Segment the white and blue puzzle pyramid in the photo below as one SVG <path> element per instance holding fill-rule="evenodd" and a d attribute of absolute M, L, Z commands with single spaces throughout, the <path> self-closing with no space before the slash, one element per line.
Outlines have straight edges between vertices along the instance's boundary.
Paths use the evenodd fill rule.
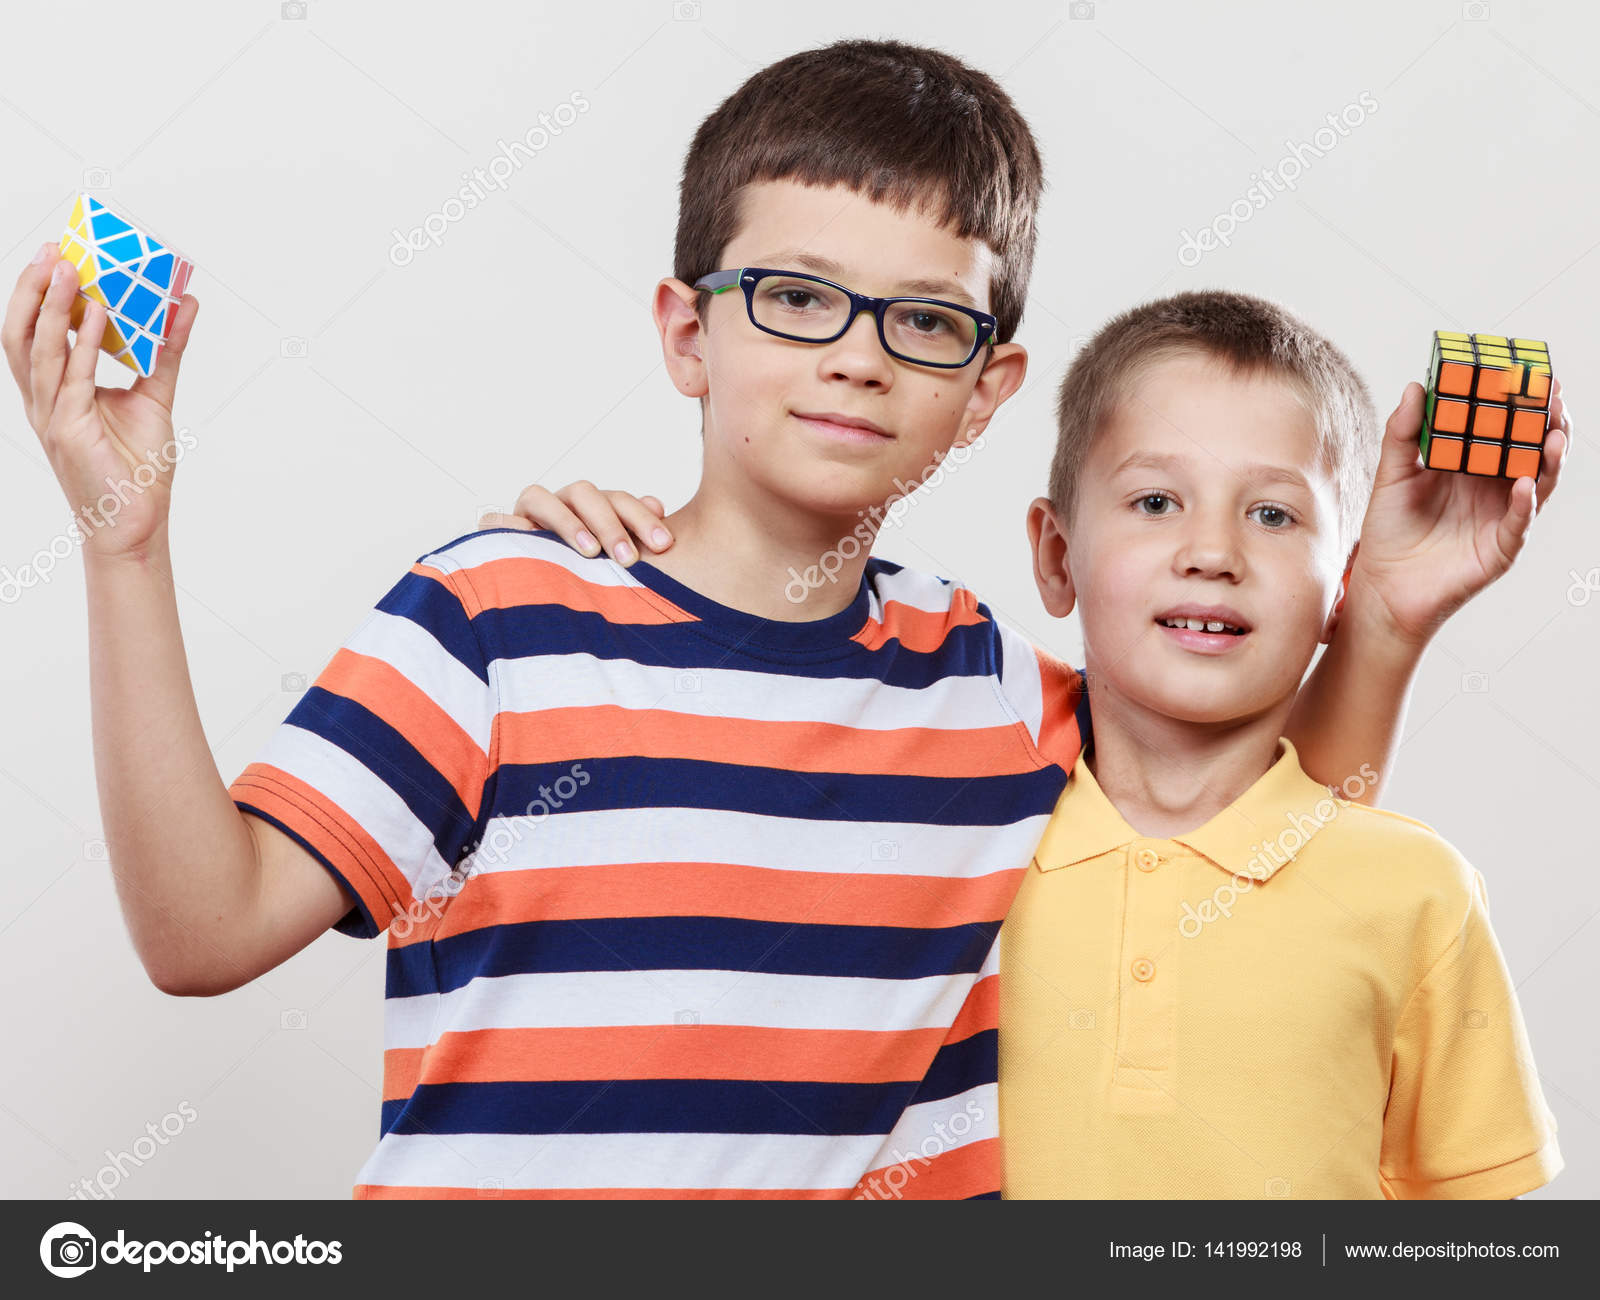
<path fill-rule="evenodd" d="M 71 324 L 76 330 L 81 324 L 85 308 L 90 301 L 101 303 L 108 313 L 100 348 L 144 377 L 153 373 L 162 348 L 169 338 L 176 311 L 193 270 L 193 261 L 120 216 L 88 194 L 80 194 L 74 204 L 67 229 L 60 240 L 60 252 L 78 267 L 79 288 L 71 310 Z"/>

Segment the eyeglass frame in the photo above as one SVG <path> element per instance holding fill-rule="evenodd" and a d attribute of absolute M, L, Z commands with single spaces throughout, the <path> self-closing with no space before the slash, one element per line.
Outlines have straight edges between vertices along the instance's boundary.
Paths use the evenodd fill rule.
<path fill-rule="evenodd" d="M 998 324 L 997 317 L 962 304 L 918 295 L 879 297 L 857 293 L 838 283 L 810 273 L 758 267 L 742 267 L 711 272 L 699 278 L 692 287 L 715 295 L 737 287 L 743 290 L 749 319 L 757 329 L 777 337 L 805 343 L 826 344 L 835 342 L 849 331 L 863 310 L 874 316 L 881 347 L 891 356 L 912 365 L 946 369 L 960 369 L 968 366 L 985 346 L 993 346 Z M 822 284 L 845 295 L 850 303 L 850 310 L 844 323 L 836 333 L 826 338 L 816 338 L 790 334 L 759 323 L 754 314 L 754 289 L 759 280 L 771 276 L 779 276 Z M 884 325 L 884 312 L 890 305 L 903 302 L 923 302 L 954 310 L 973 319 L 976 327 L 972 351 L 959 363 L 930 361 L 909 357 L 888 345 Z"/>

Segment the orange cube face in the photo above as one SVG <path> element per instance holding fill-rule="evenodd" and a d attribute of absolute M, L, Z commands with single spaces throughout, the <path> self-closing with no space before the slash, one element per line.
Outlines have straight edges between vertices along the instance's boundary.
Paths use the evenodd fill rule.
<path fill-rule="evenodd" d="M 1427 468 L 1485 476 L 1538 477 L 1554 382 L 1547 345 L 1539 340 L 1436 330 L 1429 367 L 1421 450 Z"/>

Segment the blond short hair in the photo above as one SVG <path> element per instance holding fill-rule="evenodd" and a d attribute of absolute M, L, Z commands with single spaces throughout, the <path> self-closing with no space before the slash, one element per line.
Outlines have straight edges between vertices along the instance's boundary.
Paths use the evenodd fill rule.
<path fill-rule="evenodd" d="M 1290 381 L 1315 417 L 1319 452 L 1332 475 L 1339 501 L 1339 541 L 1346 556 L 1358 536 L 1381 449 L 1381 432 L 1370 392 L 1344 352 L 1281 305 L 1243 293 L 1210 290 L 1187 292 L 1142 304 L 1115 317 L 1099 330 L 1075 358 L 1061 384 L 1057 404 L 1058 437 L 1049 479 L 1049 498 L 1065 524 L 1073 518 L 1082 469 L 1095 436 L 1151 365 L 1179 354 L 1208 354 L 1246 374 L 1267 373 Z"/>

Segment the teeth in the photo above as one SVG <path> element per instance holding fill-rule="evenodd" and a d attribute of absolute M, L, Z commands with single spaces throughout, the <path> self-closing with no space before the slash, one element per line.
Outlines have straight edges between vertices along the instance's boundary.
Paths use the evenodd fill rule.
<path fill-rule="evenodd" d="M 1224 628 L 1225 624 L 1219 621 L 1212 621 L 1205 624 L 1206 630 L 1213 633 L 1221 632 Z"/>
<path fill-rule="evenodd" d="M 1189 630 L 1203 630 L 1206 624 L 1201 620 L 1191 618 L 1186 620 L 1186 625 Z"/>
<path fill-rule="evenodd" d="M 1176 629 L 1183 629 L 1208 632 L 1214 634 L 1219 633 L 1238 634 L 1240 630 L 1222 621 L 1175 617 L 1162 619 L 1163 625 Z"/>

